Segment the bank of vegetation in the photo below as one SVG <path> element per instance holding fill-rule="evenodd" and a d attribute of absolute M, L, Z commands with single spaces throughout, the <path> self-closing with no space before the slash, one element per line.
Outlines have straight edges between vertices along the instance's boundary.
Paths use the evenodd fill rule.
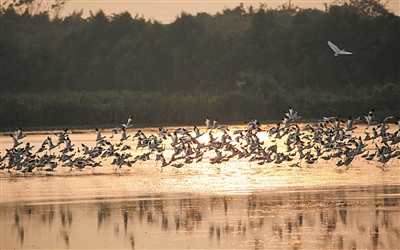
<path fill-rule="evenodd" d="M 377 0 L 346 0 L 327 5 L 325 11 L 313 9 L 300 9 L 294 6 L 284 5 L 272 10 L 266 5 L 244 8 L 242 4 L 233 9 L 225 9 L 214 15 L 199 13 L 194 16 L 183 12 L 171 24 L 162 24 L 156 20 L 146 20 L 126 12 L 107 16 L 101 10 L 84 19 L 79 11 L 67 17 L 59 17 L 58 12 L 65 3 L 58 1 L 48 10 L 34 11 L 35 1 L 23 1 L 1 6 L 1 105 L 0 121 L 2 131 L 21 126 L 27 128 L 113 126 L 122 122 L 132 113 L 136 123 L 145 126 L 203 124 L 204 117 L 217 118 L 224 123 L 239 123 L 254 117 L 265 122 L 278 122 L 289 105 L 295 107 L 305 119 L 313 120 L 325 116 L 358 116 L 374 107 L 378 116 L 393 115 L 399 116 L 400 112 L 400 18 L 387 10 L 384 4 Z M 328 40 L 350 51 L 356 51 L 356 55 L 340 57 L 333 61 L 333 53 L 327 44 Z"/>

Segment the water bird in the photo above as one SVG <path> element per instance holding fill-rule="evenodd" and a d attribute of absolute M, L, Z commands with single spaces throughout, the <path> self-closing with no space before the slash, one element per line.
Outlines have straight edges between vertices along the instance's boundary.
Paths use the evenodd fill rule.
<path fill-rule="evenodd" d="M 336 167 L 337 165 L 339 167 L 344 165 L 344 163 L 342 159 L 341 159 L 336 163 Z"/>
<path fill-rule="evenodd" d="M 377 128 L 381 129 L 380 130 L 380 135 L 382 135 L 386 134 L 387 129 L 389 128 L 388 124 L 388 120 L 397 118 L 394 116 L 387 116 L 382 122 L 378 124 Z"/>
<path fill-rule="evenodd" d="M 47 145 L 43 143 L 40 148 L 39 148 L 35 154 L 38 154 L 46 150 L 46 146 L 44 145 Z"/>
<path fill-rule="evenodd" d="M 367 152 L 361 155 L 362 158 L 365 158 L 369 155 L 369 151 L 365 151 Z"/>
<path fill-rule="evenodd" d="M 382 163 L 382 165 L 385 165 L 392 157 L 391 153 L 390 153 L 386 155 L 381 154 L 378 160 L 379 163 Z"/>
<path fill-rule="evenodd" d="M 327 42 L 329 46 L 334 52 L 334 57 L 333 61 L 334 60 L 340 55 L 351 55 L 356 53 L 353 52 L 349 52 L 344 50 L 346 49 L 340 49 L 335 45 L 331 42 L 329 41 Z"/>
<path fill-rule="evenodd" d="M 19 142 L 16 137 L 13 136 L 15 135 L 10 134 L 10 138 L 11 136 L 13 140 L 13 148 L 16 148 L 24 142 Z"/>
<path fill-rule="evenodd" d="M 354 131 L 357 127 L 354 126 L 354 123 L 358 121 L 361 118 L 359 117 L 356 119 L 354 121 L 350 115 L 347 120 L 347 122 L 344 122 L 346 128 L 346 132 L 349 131 L 355 132 Z"/>
<path fill-rule="evenodd" d="M 128 128 L 133 127 L 133 115 L 130 115 L 128 118 L 127 122 L 126 124 L 122 124 L 123 128 L 127 129 Z"/>
<path fill-rule="evenodd" d="M 364 117 L 367 123 L 366 130 L 369 126 L 378 124 L 378 123 L 375 119 L 374 121 L 375 117 L 374 115 L 373 112 L 374 114 L 374 109 L 371 109 L 366 116 L 365 114 Z"/>
<path fill-rule="evenodd" d="M 61 145 L 62 142 L 63 144 L 68 131 L 68 128 L 67 128 L 65 129 L 61 132 L 54 134 L 57 136 L 58 140 L 58 141 Z"/>
<path fill-rule="evenodd" d="M 247 124 L 249 130 L 253 130 L 258 131 L 256 132 L 262 131 L 260 122 L 256 120 L 256 119 L 252 117 L 250 121 L 245 123 Z"/>
<path fill-rule="evenodd" d="M 111 136 L 108 137 L 110 138 L 114 138 L 114 135 L 119 133 L 117 132 L 122 129 L 120 128 L 122 127 L 115 127 L 111 129 Z"/>
<path fill-rule="evenodd" d="M 159 127 L 159 130 L 158 135 L 164 139 L 164 140 L 168 138 L 166 137 L 171 135 L 170 134 L 164 127 Z"/>
<path fill-rule="evenodd" d="M 213 127 L 213 129 L 218 127 L 220 125 L 217 118 L 215 118 L 213 122 L 212 129 Z"/>
<path fill-rule="evenodd" d="M 287 112 L 284 111 L 285 114 L 288 119 L 288 120 L 292 121 L 302 118 L 302 117 L 298 115 L 297 111 L 295 111 L 290 105 L 289 107 L 289 111 Z"/>
<path fill-rule="evenodd" d="M 139 138 L 146 139 L 147 138 L 146 135 L 141 131 L 143 130 L 138 130 L 133 137 L 134 138 Z"/>
<path fill-rule="evenodd" d="M 174 167 L 177 168 L 182 168 L 184 165 L 184 163 L 174 163 L 170 165 Z"/>
<path fill-rule="evenodd" d="M 178 142 L 178 138 L 177 133 L 175 130 L 172 135 L 170 135 L 172 141 L 171 145 L 174 146 L 179 144 Z"/>
<path fill-rule="evenodd" d="M 296 167 L 302 168 L 301 167 L 299 162 L 295 162 L 297 163 L 289 164 L 289 167 L 293 167 L 291 168 Z"/>
<path fill-rule="evenodd" d="M 333 120 L 335 121 L 331 121 L 332 125 L 332 129 L 335 131 L 337 131 L 341 130 L 340 123 L 341 125 L 341 119 L 340 121 L 338 116 Z"/>
<path fill-rule="evenodd" d="M 64 143 L 65 141 L 65 145 L 66 144 L 64 149 L 60 150 L 61 153 L 66 153 L 74 150 L 73 146 L 75 145 L 73 144 L 72 144 L 70 139 L 68 135 L 65 138 Z M 58 143 L 59 145 L 59 142 Z"/>
<path fill-rule="evenodd" d="M 23 134 L 23 131 L 21 127 L 19 127 L 18 130 L 15 131 L 15 136 L 17 140 L 23 139 L 23 138 L 27 136 Z"/>
<path fill-rule="evenodd" d="M 185 135 L 189 135 L 189 131 L 186 129 L 182 127 L 179 128 L 174 131 L 175 132 L 178 134 Z"/>
<path fill-rule="evenodd" d="M 121 141 L 126 140 L 130 137 L 131 137 L 131 135 L 127 135 L 126 132 L 126 128 L 125 127 L 123 128 L 122 129 L 120 141 L 123 142 Z"/>
<path fill-rule="evenodd" d="M 92 166 L 92 168 L 93 170 L 91 171 L 94 171 L 96 167 L 100 167 L 104 166 L 100 163 L 103 161 L 98 161 L 100 162 L 95 162 L 91 164 L 88 165 Z"/>
<path fill-rule="evenodd" d="M 372 128 L 372 137 L 370 137 L 373 141 L 373 143 L 375 139 L 379 137 L 379 135 L 376 129 L 377 128 Z"/>
<path fill-rule="evenodd" d="M 124 145 L 121 149 L 121 151 L 130 150 L 131 148 L 132 147 L 128 145 Z"/>
<path fill-rule="evenodd" d="M 246 122 L 248 126 L 261 126 L 260 122 L 256 120 L 256 119 L 252 117 L 250 121 L 248 122 Z"/>
<path fill-rule="evenodd" d="M 98 128 L 95 128 L 96 134 L 96 141 L 98 142 L 103 140 L 104 138 L 105 140 L 105 136 L 102 136 Z"/>
<path fill-rule="evenodd" d="M 47 138 L 46 142 L 47 140 L 48 149 L 51 150 L 57 147 L 58 146 L 59 146 L 58 142 L 57 144 L 53 144 L 51 137 L 47 137 Z"/>
<path fill-rule="evenodd" d="M 268 130 L 268 134 L 271 135 L 278 133 L 280 130 L 280 123 L 277 123 L 276 126 L 273 127 Z"/>
<path fill-rule="evenodd" d="M 216 128 L 219 130 L 224 131 L 230 131 L 227 125 L 218 125 Z"/>
<path fill-rule="evenodd" d="M 54 171 L 54 169 L 58 166 L 57 162 L 55 162 L 51 161 L 50 163 L 49 161 L 49 167 L 44 169 L 46 172 L 46 173 Z"/>
<path fill-rule="evenodd" d="M 162 161 L 161 168 L 168 166 L 170 163 L 171 162 L 167 162 L 162 154 L 160 156 L 160 160 Z"/>
<path fill-rule="evenodd" d="M 206 129 L 209 130 L 207 129 L 212 129 L 212 125 L 213 125 L 210 119 L 208 118 L 210 117 L 206 117 L 205 120 Z"/>
<path fill-rule="evenodd" d="M 194 129 L 193 127 L 195 134 L 195 138 L 198 138 L 203 135 L 203 132 L 202 134 L 196 125 L 194 125 Z"/>
<path fill-rule="evenodd" d="M 285 128 L 289 127 L 293 124 L 290 123 L 290 119 L 287 117 L 283 117 L 281 121 Z"/>

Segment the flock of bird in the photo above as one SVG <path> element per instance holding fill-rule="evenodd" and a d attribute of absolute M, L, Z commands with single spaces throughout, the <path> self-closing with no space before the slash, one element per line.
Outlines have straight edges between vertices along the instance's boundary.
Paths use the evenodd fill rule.
<path fill-rule="evenodd" d="M 192 131 L 182 127 L 169 130 L 164 127 L 159 127 L 157 133 L 146 135 L 141 129 L 131 134 L 127 132 L 134 129 L 133 116 L 129 116 L 127 123 L 111 129 L 109 137 L 102 135 L 99 129 L 95 127 L 96 135 L 94 139 L 95 146 L 89 147 L 82 143 L 80 148 L 71 142 L 68 129 L 55 134 L 56 142 L 49 136 L 44 140 L 40 148 L 33 150 L 34 146 L 27 142 L 23 146 L 23 140 L 27 137 L 20 128 L 10 135 L 13 141 L 13 147 L 6 150 L 6 154 L 0 158 L 0 168 L 3 172 L 16 173 L 27 173 L 41 171 L 48 173 L 61 169 L 66 170 L 80 170 L 89 169 L 93 171 L 98 167 L 102 167 L 105 162 L 115 170 L 127 167 L 132 167 L 137 162 L 154 160 L 156 167 L 163 169 L 167 167 L 181 168 L 194 163 L 205 162 L 209 164 L 219 164 L 231 161 L 255 162 L 259 165 L 271 165 L 293 167 L 308 167 L 315 163 L 334 165 L 339 168 L 348 169 L 355 158 L 367 163 L 374 162 L 384 171 L 389 163 L 398 164 L 400 159 L 400 150 L 399 146 L 400 138 L 400 122 L 398 117 L 389 116 L 381 121 L 377 121 L 373 108 L 366 116 L 353 119 L 349 116 L 347 120 L 343 121 L 340 116 L 324 117 L 315 122 L 300 126 L 296 121 L 302 118 L 294 109 L 289 106 L 289 110 L 284 112 L 284 118 L 275 125 L 264 129 L 257 120 L 253 118 L 241 129 L 232 130 L 226 125 L 219 124 L 217 119 L 212 121 L 207 117 L 205 121 L 205 128 L 202 132 L 195 124 Z M 353 136 L 357 124 L 363 124 L 365 136 Z M 120 135 L 118 142 L 111 143 L 111 138 Z M 396 129 L 388 129 L 391 123 Z"/>

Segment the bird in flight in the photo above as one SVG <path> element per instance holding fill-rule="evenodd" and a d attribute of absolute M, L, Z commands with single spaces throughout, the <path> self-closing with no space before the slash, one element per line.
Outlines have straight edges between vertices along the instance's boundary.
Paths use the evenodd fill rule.
<path fill-rule="evenodd" d="M 329 46 L 334 52 L 334 57 L 333 61 L 334 60 L 340 55 L 351 55 L 356 53 L 353 52 L 345 51 L 345 49 L 340 49 L 335 45 L 331 42 L 329 41 L 327 42 Z"/>
<path fill-rule="evenodd" d="M 130 115 L 128 118 L 127 122 L 126 124 L 122 124 L 123 128 L 127 129 L 128 128 L 133 127 L 133 115 Z"/>

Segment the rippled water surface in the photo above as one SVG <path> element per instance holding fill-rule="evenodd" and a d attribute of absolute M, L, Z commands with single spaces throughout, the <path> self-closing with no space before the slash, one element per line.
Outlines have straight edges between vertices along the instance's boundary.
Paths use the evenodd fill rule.
<path fill-rule="evenodd" d="M 358 156 L 348 168 L 337 167 L 334 161 L 319 161 L 311 165 L 300 162 L 301 168 L 290 167 L 288 163 L 278 164 L 269 163 L 261 165 L 247 159 L 210 164 L 206 155 L 203 162 L 188 164 L 179 169 L 168 166 L 160 170 L 161 162 L 153 160 L 138 161 L 130 167 L 125 165 L 115 171 L 110 159 L 102 159 L 102 167 L 81 171 L 59 166 L 51 173 L 40 171 L 24 174 L 14 171 L 1 170 L 1 249 L 23 248 L 27 249 L 40 248 L 50 249 L 59 248 L 129 248 L 186 249 L 191 248 L 300 249 L 397 249 L 400 244 L 400 165 L 398 158 L 391 160 L 384 171 L 374 162 L 368 162 Z M 77 152 L 82 143 L 92 148 L 96 143 L 94 130 L 69 134 Z M 22 141 L 31 143 L 37 150 L 45 138 L 55 132 L 29 134 Z M 12 148 L 12 139 L 6 135 L 0 137 L 2 157 L 6 148 Z M 136 149 L 136 143 L 130 139 L 125 144 L 132 144 L 131 155 L 139 155 L 144 152 Z M 148 134 L 157 134 L 156 130 L 147 130 Z M 52 151 L 57 155 L 62 146 Z M 112 142 L 117 143 L 120 138 L 112 138 Z M 367 149 L 374 149 L 373 143 Z"/>

